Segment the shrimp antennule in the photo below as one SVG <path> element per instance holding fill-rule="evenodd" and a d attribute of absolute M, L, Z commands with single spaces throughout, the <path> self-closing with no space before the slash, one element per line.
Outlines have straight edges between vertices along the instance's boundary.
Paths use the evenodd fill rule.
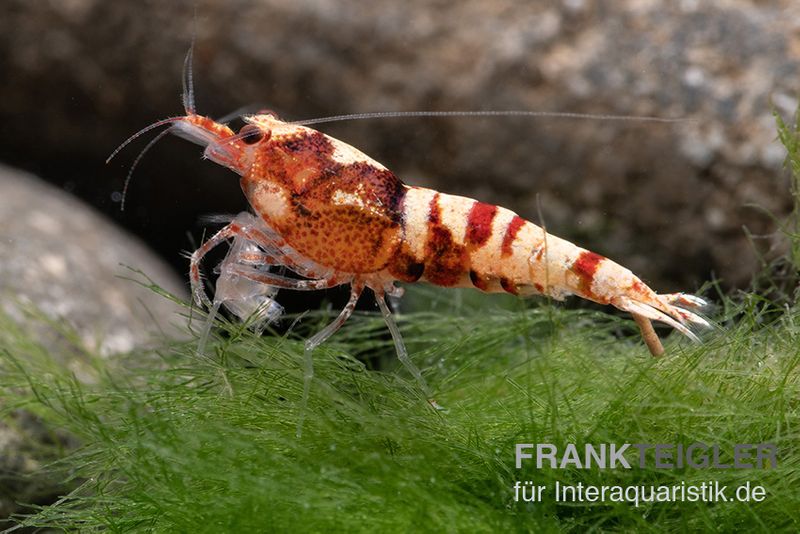
<path fill-rule="evenodd" d="M 192 63 L 193 61 L 194 35 L 191 44 L 184 59 L 182 82 L 183 89 L 182 96 L 182 101 L 186 115 L 192 115 L 196 114 L 195 100 L 193 78 L 193 70 Z"/>

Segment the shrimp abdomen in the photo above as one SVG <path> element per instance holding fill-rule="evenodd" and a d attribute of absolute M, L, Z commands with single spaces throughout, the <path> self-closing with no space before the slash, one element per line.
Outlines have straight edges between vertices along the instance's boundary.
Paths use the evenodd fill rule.
<path fill-rule="evenodd" d="M 530 286 L 530 272 L 527 262 L 532 245 L 542 240 L 542 231 L 510 210 L 464 197 L 440 193 L 427 188 L 409 187 L 402 206 L 403 238 L 397 252 L 386 267 L 390 275 L 402 281 L 413 282 L 419 280 L 446 287 L 474 287 L 486 292 L 508 292 L 516 294 Z"/>
<path fill-rule="evenodd" d="M 684 308 L 697 306 L 703 302 L 696 298 L 684 307 L 675 295 L 659 295 L 627 269 L 607 258 L 551 234 L 507 209 L 464 197 L 444 194 L 426 188 L 412 187 L 407 190 L 402 207 L 402 239 L 386 268 L 390 276 L 403 281 L 414 282 L 419 280 L 446 287 L 474 287 L 485 292 L 505 292 L 522 295 L 543 294 L 559 300 L 574 295 L 602 304 L 609 304 L 638 316 L 667 323 L 689 336 L 694 337 L 686 324 L 707 325 L 705 320 Z"/>

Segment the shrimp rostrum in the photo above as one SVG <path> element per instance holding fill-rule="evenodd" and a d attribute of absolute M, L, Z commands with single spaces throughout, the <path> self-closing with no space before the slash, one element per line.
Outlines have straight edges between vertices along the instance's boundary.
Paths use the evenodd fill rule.
<path fill-rule="evenodd" d="M 538 294 L 560 300 L 571 294 L 632 313 L 652 354 L 659 355 L 664 350 L 649 321 L 661 321 L 696 341 L 692 328 L 709 324 L 691 309 L 704 305 L 702 298 L 684 294 L 658 294 L 627 269 L 609 259 L 553 235 L 507 209 L 468 198 L 406 185 L 384 166 L 348 144 L 303 125 L 283 121 L 269 113 L 244 116 L 245 125 L 236 133 L 227 125 L 196 113 L 190 93 L 184 96 L 185 114 L 149 126 L 169 125 L 169 131 L 203 146 L 205 157 L 236 172 L 253 214 L 241 213 L 191 255 L 190 274 L 195 300 L 212 307 L 241 305 L 236 314 L 254 310 L 257 301 L 267 315 L 278 310 L 272 298 L 276 289 L 303 291 L 350 285 L 350 300 L 333 322 L 305 342 L 304 406 L 313 374 L 311 353 L 349 318 L 363 289 L 371 288 L 394 341 L 400 360 L 429 394 L 421 374 L 409 359 L 385 296 L 402 294 L 395 282 L 425 282 L 444 287 L 473 287 L 485 292 L 504 292 L 524 296 Z M 228 292 L 210 303 L 201 282 L 200 263 L 206 253 L 219 244 L 232 241 L 240 247 L 223 262 Z M 264 266 L 281 266 L 302 276 L 302 280 L 279 274 Z M 237 297 L 236 288 L 246 291 Z"/>

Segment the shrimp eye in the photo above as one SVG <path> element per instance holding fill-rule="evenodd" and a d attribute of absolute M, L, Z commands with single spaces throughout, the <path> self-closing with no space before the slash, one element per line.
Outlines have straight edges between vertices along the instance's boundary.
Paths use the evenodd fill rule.
<path fill-rule="evenodd" d="M 247 124 L 240 129 L 239 134 L 241 136 L 241 140 L 246 144 L 250 145 L 255 144 L 262 140 L 264 137 L 264 133 L 261 129 L 256 126 L 251 124 Z"/>

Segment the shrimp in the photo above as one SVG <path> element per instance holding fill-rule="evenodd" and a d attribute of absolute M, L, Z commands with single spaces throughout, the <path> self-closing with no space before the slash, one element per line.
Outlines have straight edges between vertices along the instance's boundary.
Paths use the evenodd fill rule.
<path fill-rule="evenodd" d="M 662 321 L 697 342 L 693 328 L 710 326 L 708 322 L 692 310 L 706 305 L 703 299 L 689 294 L 658 294 L 629 270 L 611 260 L 551 234 L 507 209 L 464 197 L 406 185 L 386 167 L 350 145 L 304 125 L 281 120 L 271 112 L 242 116 L 245 125 L 236 133 L 228 125 L 196 113 L 191 85 L 190 50 L 184 68 L 184 115 L 158 121 L 130 137 L 111 156 L 143 132 L 168 124 L 168 131 L 204 147 L 204 157 L 239 174 L 241 188 L 254 213 L 241 213 L 191 255 L 190 277 L 195 301 L 216 311 L 222 303 L 241 318 L 266 304 L 265 319 L 275 314 L 274 290 L 308 291 L 350 285 L 350 299 L 332 323 L 305 341 L 303 387 L 298 435 L 301 429 L 313 375 L 312 352 L 348 321 L 364 288 L 371 288 L 394 343 L 399 360 L 415 378 L 433 406 L 437 406 L 420 371 L 410 359 L 385 297 L 403 295 L 396 282 L 412 283 L 420 281 L 444 287 L 471 287 L 487 293 L 504 292 L 522 296 L 544 295 L 560 301 L 570 294 L 632 313 L 653 356 L 665 352 L 650 321 Z M 212 248 L 233 239 L 234 247 L 223 263 L 214 303 L 206 296 L 200 274 L 201 260 Z M 304 277 L 298 280 L 271 271 L 269 266 L 281 266 Z"/>

